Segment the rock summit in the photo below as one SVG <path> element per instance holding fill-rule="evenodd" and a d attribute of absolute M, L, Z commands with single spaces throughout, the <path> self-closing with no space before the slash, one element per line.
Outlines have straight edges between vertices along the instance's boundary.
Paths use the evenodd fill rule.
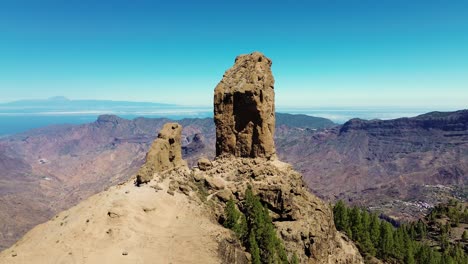
<path fill-rule="evenodd" d="M 219 84 L 216 87 L 214 93 L 214 118 L 216 126 L 216 156 L 229 156 L 252 158 L 260 157 L 269 159 L 275 157 L 274 135 L 275 125 L 274 88 L 274 79 L 271 70 L 272 61 L 260 52 L 255 52 L 247 55 L 241 55 L 236 58 L 234 66 L 227 70 Z"/>

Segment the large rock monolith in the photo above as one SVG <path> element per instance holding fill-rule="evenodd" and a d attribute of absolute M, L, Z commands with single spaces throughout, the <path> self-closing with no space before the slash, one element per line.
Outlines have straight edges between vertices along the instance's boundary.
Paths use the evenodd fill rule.
<path fill-rule="evenodd" d="M 226 71 L 222 79 L 215 89 L 214 94 L 214 118 L 216 126 L 216 156 L 226 156 L 247 157 L 254 158 L 258 157 L 270 159 L 275 157 L 274 135 L 275 123 L 274 90 L 274 80 L 271 70 L 272 61 L 259 52 L 255 52 L 247 55 L 241 55 L 236 58 L 234 66 Z"/>
<path fill-rule="evenodd" d="M 166 123 L 159 133 L 157 138 L 152 145 L 146 156 L 146 161 L 137 174 L 137 179 L 136 181 L 137 185 L 149 182 L 155 173 L 164 171 L 181 166 L 187 166 L 187 163 L 182 159 L 181 148 L 181 138 L 182 126 L 176 123 Z"/>

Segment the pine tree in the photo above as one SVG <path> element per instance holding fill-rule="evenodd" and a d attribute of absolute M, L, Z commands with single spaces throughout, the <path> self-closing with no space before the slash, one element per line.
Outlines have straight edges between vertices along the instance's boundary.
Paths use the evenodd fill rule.
<path fill-rule="evenodd" d="M 412 240 L 408 239 L 407 241 L 406 239 L 405 246 L 406 250 L 405 252 L 404 263 L 407 264 L 415 264 L 414 250 L 414 246 Z"/>
<path fill-rule="evenodd" d="M 439 233 L 437 237 L 441 246 L 440 253 L 437 248 L 425 244 L 428 226 L 422 220 L 408 224 L 401 224 L 398 228 L 394 228 L 390 223 L 379 219 L 376 214 L 369 214 L 367 211 L 356 208 L 348 209 L 342 202 L 334 208 L 335 217 L 336 221 L 342 221 L 338 226 L 347 226 L 344 230 L 353 241 L 357 244 L 359 249 L 363 255 L 373 255 L 377 251 L 377 257 L 384 261 L 391 263 L 406 263 L 413 264 L 417 263 L 432 264 L 449 264 L 468 263 L 468 256 L 460 243 L 454 244 L 449 241 L 449 237 L 453 223 L 447 222 L 444 224 L 438 224 Z M 464 222 L 466 210 L 461 214 L 462 207 L 454 209 L 439 205 L 430 213 L 430 217 L 437 218 L 450 215 L 451 221 L 458 218 Z M 347 225 L 343 220 L 341 212 L 347 212 Z M 465 231 L 462 236 L 462 241 L 468 240 L 468 231 Z"/>
<path fill-rule="evenodd" d="M 234 231 L 237 236 L 241 241 L 244 240 L 247 234 L 247 230 L 246 219 L 244 215 L 245 214 L 243 214 L 237 210 L 236 206 L 233 200 L 232 199 L 227 202 L 225 210 L 226 219 L 224 223 L 224 226 Z"/>
<path fill-rule="evenodd" d="M 374 247 L 378 248 L 379 247 L 380 235 L 380 221 L 378 217 L 374 212 L 371 216 L 370 221 L 370 237 Z"/>
<path fill-rule="evenodd" d="M 251 233 L 249 237 L 249 251 L 251 255 L 252 259 L 252 264 L 261 264 L 260 251 L 257 242 L 253 233 Z"/>
<path fill-rule="evenodd" d="M 337 229 L 341 231 L 346 230 L 349 226 L 348 211 L 346 206 L 343 201 L 339 200 L 335 205 L 333 209 L 334 217 L 335 224 Z"/>
<path fill-rule="evenodd" d="M 254 254 L 258 254 L 261 263 L 288 263 L 287 255 L 282 242 L 277 236 L 276 230 L 269 215 L 269 211 L 262 204 L 259 197 L 254 195 L 251 188 L 247 188 L 245 195 L 245 213 L 248 230 L 249 244 L 248 248 L 252 255 L 252 262 L 254 262 Z"/>
<path fill-rule="evenodd" d="M 226 221 L 225 219 L 224 226 L 227 228 L 232 229 L 236 226 L 240 216 L 240 212 L 237 211 L 234 201 L 231 198 L 227 203 L 225 209 Z"/>
<path fill-rule="evenodd" d="M 404 230 L 401 226 L 400 228 L 397 228 L 393 233 L 393 248 L 392 255 L 396 258 L 401 261 L 404 259 L 405 254 L 405 250 L 404 245 L 405 247 L 404 234 Z"/>
<path fill-rule="evenodd" d="M 361 250 L 369 254 L 374 256 L 376 252 L 372 241 L 370 237 L 370 216 L 368 212 L 363 210 L 359 210 L 361 216 L 359 225 L 362 227 L 360 227 L 358 240 Z"/>
<path fill-rule="evenodd" d="M 418 236 L 419 239 L 421 240 L 425 238 L 426 238 L 427 231 L 426 230 L 426 225 L 420 220 L 419 219 L 416 225 L 416 232 Z"/>
<path fill-rule="evenodd" d="M 350 212 L 349 215 L 349 220 L 351 228 L 352 234 L 352 239 L 356 241 L 358 241 L 364 236 L 362 235 L 363 229 L 361 215 L 360 209 L 357 207 L 353 207 Z"/>
<path fill-rule="evenodd" d="M 393 249 L 394 244 L 393 239 L 393 227 L 387 222 L 383 222 L 382 221 L 381 226 L 380 235 L 381 233 L 380 240 L 379 244 L 380 246 L 380 256 L 385 259 L 391 256 Z"/>

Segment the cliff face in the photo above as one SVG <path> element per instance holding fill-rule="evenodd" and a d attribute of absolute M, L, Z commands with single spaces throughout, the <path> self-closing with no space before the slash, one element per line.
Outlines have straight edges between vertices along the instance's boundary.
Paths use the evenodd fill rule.
<path fill-rule="evenodd" d="M 238 56 L 233 67 L 226 71 L 221 81 L 216 87 L 214 93 L 214 119 L 216 126 L 216 155 L 230 155 L 238 157 L 263 157 L 267 158 L 274 157 L 275 151 L 273 136 L 275 128 L 274 93 L 274 80 L 271 70 L 272 61 L 260 53 L 255 52 L 251 54 Z"/>
<path fill-rule="evenodd" d="M 335 229 L 331 207 L 309 192 L 303 183 L 302 176 L 292 169 L 291 165 L 277 160 L 267 160 L 260 158 L 253 159 L 245 158 L 220 158 L 212 161 L 212 168 L 200 170 L 196 168 L 191 172 L 195 186 L 203 185 L 214 206 L 214 214 L 217 219 L 223 219 L 225 203 L 232 198 L 241 209 L 245 201 L 244 193 L 249 185 L 254 192 L 268 209 L 279 236 L 283 240 L 287 252 L 290 257 L 296 253 L 301 263 L 361 263 L 362 259 L 356 247 Z"/>
<path fill-rule="evenodd" d="M 216 159 L 213 168 L 203 166 L 201 171 L 194 170 L 194 179 L 210 187 L 209 191 L 218 197 L 216 213 L 220 219 L 227 200 L 234 199 L 239 207 L 243 206 L 244 194 L 249 185 L 267 207 L 277 230 L 285 244 L 286 250 L 290 257 L 295 254 L 301 262 L 326 263 L 332 259 L 336 263 L 360 263 L 362 259 L 357 250 L 349 243 L 350 252 L 345 252 L 340 246 L 346 243 L 335 229 L 330 208 L 316 197 L 308 192 L 303 183 L 302 176 L 293 170 L 289 165 L 276 160 L 276 153 L 274 143 L 274 130 L 275 122 L 273 80 L 271 72 L 271 60 L 258 52 L 237 57 L 234 66 L 225 73 L 222 80 L 215 89 L 214 101 L 216 132 Z"/>
<path fill-rule="evenodd" d="M 462 189 L 468 181 L 468 109 L 448 113 L 436 112 L 429 113 L 413 118 L 401 118 L 393 120 L 367 120 L 352 119 L 342 126 L 318 132 L 302 131 L 293 137 L 280 139 L 279 156 L 287 161 L 293 162 L 296 168 L 305 175 L 305 180 L 313 191 L 327 200 L 343 199 L 355 204 L 362 205 L 404 219 L 411 219 L 424 216 L 429 207 L 453 197 L 463 197 L 467 191 Z M 297 144 L 298 140 L 303 144 Z"/>
<path fill-rule="evenodd" d="M 448 112 L 431 112 L 412 118 L 402 118 L 391 120 L 370 120 L 370 121 L 358 119 L 353 119 L 347 122 L 341 127 L 340 132 L 341 133 L 352 131 L 363 130 L 379 134 L 378 131 L 394 132 L 399 131 L 400 133 L 405 132 L 411 133 L 411 131 L 422 130 L 439 130 L 448 133 L 456 133 L 451 135 L 454 136 L 460 136 L 458 132 L 462 132 L 468 130 L 468 110 L 460 110 L 462 111 Z M 451 136 L 450 134 L 446 134 L 446 136 Z"/>

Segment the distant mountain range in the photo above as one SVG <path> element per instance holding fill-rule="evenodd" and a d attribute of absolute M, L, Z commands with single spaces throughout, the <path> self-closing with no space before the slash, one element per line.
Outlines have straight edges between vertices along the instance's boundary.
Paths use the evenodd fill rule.
<path fill-rule="evenodd" d="M 340 126 L 318 132 L 307 130 L 298 131 L 294 136 L 286 135 L 278 135 L 277 145 L 281 159 L 292 163 L 305 176 L 305 180 L 314 193 L 327 200 L 343 199 L 350 203 L 367 207 L 403 219 L 409 219 L 423 215 L 427 208 L 452 197 L 461 200 L 468 200 L 468 109 L 454 112 L 432 112 L 412 118 L 402 118 L 391 120 L 369 120 L 353 119 Z"/>
<path fill-rule="evenodd" d="M 14 242 L 28 230 L 37 224 L 47 220 L 56 213 L 77 203 L 84 198 L 101 191 L 126 179 L 137 171 L 142 164 L 146 153 L 150 145 L 163 125 L 171 120 L 164 118 L 137 118 L 130 120 L 111 115 L 102 115 L 94 122 L 81 125 L 58 125 L 35 129 L 28 132 L 0 139 L 0 224 L 0 249 Z M 199 156 L 214 157 L 215 131 L 213 120 L 209 118 L 201 118 L 177 120 L 183 127 L 183 156 L 193 166 Z M 299 115 L 303 127 L 318 129 L 336 125 L 327 119 Z M 277 126 L 279 130 L 288 131 L 291 120 L 297 120 L 294 116 L 277 113 Z"/>
<path fill-rule="evenodd" d="M 111 109 L 143 107 L 176 107 L 176 105 L 172 104 L 145 102 L 116 101 L 108 100 L 71 100 L 65 97 L 61 96 L 57 96 L 46 99 L 26 100 L 21 100 L 10 102 L 4 103 L 0 103 L 0 109 L 2 110 L 13 109 L 11 110 L 24 109 L 38 109 L 61 110 L 65 109 L 70 110 L 103 109 L 107 108 Z"/>
<path fill-rule="evenodd" d="M 336 125 L 329 120 L 302 115 L 277 114 L 275 142 L 279 158 L 292 164 L 300 171 L 312 192 L 330 201 L 343 199 L 352 204 L 358 204 L 400 219 L 406 219 L 422 216 L 432 205 L 450 198 L 467 199 L 468 161 L 468 109 L 454 112 L 433 112 L 413 118 L 403 118 L 383 121 L 354 119 L 342 125 Z M 143 162 L 146 153 L 157 132 L 170 119 L 160 118 L 138 118 L 130 120 L 111 115 L 102 115 L 95 122 L 79 125 L 62 125 L 41 128 L 0 139 L 0 242 L 0 248 L 11 244 L 33 226 L 48 219 L 57 212 L 70 207 L 83 199 L 125 180 L 136 172 Z M 184 127 L 182 153 L 190 165 L 194 165 L 200 156 L 214 158 L 215 128 L 212 118 L 187 118 L 177 121 Z"/>
<path fill-rule="evenodd" d="M 92 122 L 100 115 L 107 114 L 114 114 L 130 119 L 142 116 L 147 117 L 166 117 L 174 119 L 178 119 L 190 117 L 197 118 L 212 117 L 212 109 L 205 107 L 182 106 L 178 105 L 170 104 L 143 102 L 113 101 L 109 100 L 71 100 L 64 97 L 52 97 L 52 98 L 41 100 L 23 100 L 0 104 L 0 137 L 7 135 L 11 135 L 27 131 L 27 130 L 51 125 L 68 124 L 82 124 Z"/>

